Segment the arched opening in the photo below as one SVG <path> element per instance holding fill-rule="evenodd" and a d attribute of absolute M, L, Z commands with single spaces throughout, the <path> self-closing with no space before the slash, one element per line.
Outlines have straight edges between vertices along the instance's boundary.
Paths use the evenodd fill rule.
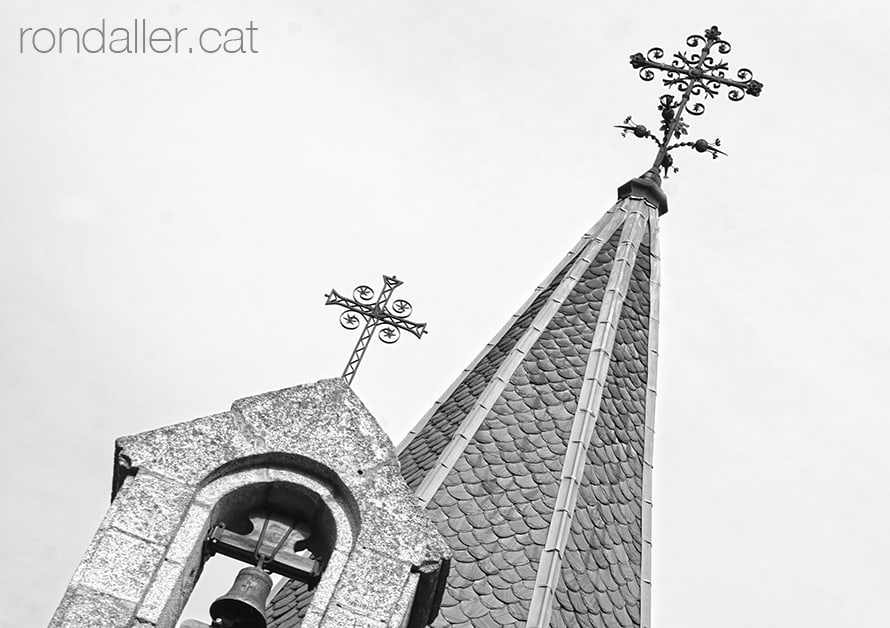
<path fill-rule="evenodd" d="M 268 570 L 292 578 L 318 581 L 337 540 L 336 522 L 329 508 L 321 497 L 303 486 L 281 482 L 269 482 L 240 487 L 224 496 L 211 511 L 212 524 L 205 548 L 209 556 L 219 553 L 247 563 L 255 563 L 265 558 Z"/>
<path fill-rule="evenodd" d="M 344 524 L 344 513 L 334 502 L 334 513 L 326 500 L 332 496 L 311 480 L 305 485 L 286 480 L 246 483 L 221 495 L 211 509 L 204 528 L 205 534 L 201 540 L 200 561 L 193 575 L 194 587 L 185 606 L 174 625 L 178 627 L 208 625 L 213 621 L 208 609 L 214 600 L 227 594 L 240 569 L 250 566 L 259 567 L 273 578 L 273 593 L 267 596 L 268 590 L 241 599 L 237 593 L 230 592 L 236 600 L 233 604 L 253 606 L 265 611 L 265 606 L 284 585 L 297 593 L 297 603 L 288 608 L 287 617 L 269 621 L 269 626 L 299 626 L 312 601 L 316 589 L 338 544 L 338 533 L 347 536 L 339 541 L 351 544 L 351 525 Z M 207 487 L 210 493 L 221 493 L 212 484 Z M 221 478 L 218 482 L 232 485 Z"/>

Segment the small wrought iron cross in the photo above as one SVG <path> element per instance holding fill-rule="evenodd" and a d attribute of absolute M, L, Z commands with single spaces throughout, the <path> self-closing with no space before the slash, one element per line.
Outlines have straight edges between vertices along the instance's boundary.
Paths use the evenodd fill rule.
<path fill-rule="evenodd" d="M 630 116 L 625 119 L 624 124 L 616 127 L 623 130 L 622 137 L 631 132 L 636 137 L 652 139 L 660 148 L 652 167 L 665 169 L 665 177 L 673 165 L 673 157 L 668 153 L 675 148 L 686 146 L 702 153 L 707 152 L 714 158 L 724 153 L 716 147 L 720 146 L 719 138 L 713 142 L 701 139 L 670 144 L 671 139 L 680 139 L 688 133 L 688 126 L 682 119 L 685 112 L 695 116 L 703 114 L 706 108 L 702 102 L 689 103 L 693 96 L 715 97 L 722 86 L 728 86 L 729 100 L 738 101 L 749 95 L 756 97 L 760 95 L 763 85 L 754 79 L 752 71 L 746 68 L 738 70 L 736 79 L 727 78 L 728 64 L 722 60 L 716 60 L 710 55 L 713 49 L 722 54 L 728 54 L 731 50 L 731 45 L 721 38 L 721 33 L 716 25 L 704 31 L 704 35 L 691 35 L 686 39 L 687 46 L 694 49 L 701 47 L 701 51 L 688 53 L 676 52 L 670 65 L 660 62 L 664 55 L 663 49 L 656 47 L 649 50 L 645 56 L 641 52 L 630 56 L 631 66 L 639 70 L 639 76 L 645 81 L 651 81 L 655 76 L 654 70 L 666 72 L 667 78 L 663 79 L 664 86 L 678 88 L 682 95 L 678 103 L 673 94 L 665 94 L 659 98 L 659 107 L 662 117 L 660 129 L 663 133 L 661 140 L 644 126 L 634 122 Z"/>
<path fill-rule="evenodd" d="M 410 303 L 402 299 L 398 299 L 389 304 L 394 289 L 403 283 L 394 276 L 384 276 L 384 286 L 376 300 L 374 290 L 365 285 L 358 286 L 353 292 L 353 299 L 344 298 L 333 289 L 326 297 L 326 305 L 337 305 L 347 309 L 340 315 L 340 323 L 345 329 L 357 329 L 363 320 L 364 327 L 342 375 L 347 383 L 351 383 L 375 332 L 383 343 L 392 344 L 399 340 L 402 331 L 406 331 L 420 338 L 427 332 L 425 323 L 420 324 L 407 320 L 413 309 Z"/>

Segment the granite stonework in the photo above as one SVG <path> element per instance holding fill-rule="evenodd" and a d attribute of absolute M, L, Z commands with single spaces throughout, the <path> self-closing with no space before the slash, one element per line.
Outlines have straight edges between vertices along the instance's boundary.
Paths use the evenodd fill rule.
<path fill-rule="evenodd" d="M 262 495 L 283 495 L 285 485 L 293 486 L 326 509 L 336 529 L 336 540 L 322 578 L 307 605 L 302 627 L 386 626 L 425 625 L 431 613 L 430 600 L 418 600 L 415 591 L 441 588 L 433 582 L 444 577 L 451 552 L 402 479 L 392 442 L 343 379 L 335 378 L 235 401 L 230 411 L 118 439 L 116 448 L 112 503 L 50 623 L 50 628 L 173 628 L 203 567 L 205 535 L 218 521 L 226 499 L 264 499 Z"/>

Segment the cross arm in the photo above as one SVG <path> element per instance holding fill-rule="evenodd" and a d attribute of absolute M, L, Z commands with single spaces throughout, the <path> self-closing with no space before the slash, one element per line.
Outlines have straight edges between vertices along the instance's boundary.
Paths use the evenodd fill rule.
<path fill-rule="evenodd" d="M 689 75 L 689 70 L 678 66 L 667 64 L 649 59 L 641 53 L 638 52 L 630 56 L 630 61 L 633 68 L 638 70 L 646 68 Z M 643 80 L 651 80 L 655 75 L 647 75 L 649 77 Z M 659 51 L 659 56 L 662 54 L 660 49 L 652 49 Z"/>
<path fill-rule="evenodd" d="M 649 70 L 640 74 L 644 80 L 652 80 L 654 73 L 650 70 L 659 70 L 671 74 L 687 77 L 703 85 L 711 82 L 740 89 L 749 95 L 756 97 L 760 95 L 763 86 L 760 82 L 753 79 L 753 73 L 744 67 L 738 71 L 738 80 L 729 78 L 724 75 L 723 71 L 727 66 L 722 63 L 715 64 L 711 58 L 705 57 L 704 61 L 695 57 L 691 61 L 681 54 L 677 55 L 678 59 L 690 67 L 685 67 L 675 64 L 668 64 L 657 61 L 638 52 L 630 56 L 630 62 L 633 68 L 639 70 Z M 651 49 L 648 55 L 660 58 L 663 54 L 660 48 Z M 665 84 L 674 84 L 677 80 L 665 79 Z M 713 96 L 714 92 L 710 89 L 705 89 L 707 94 Z M 730 91 L 730 99 L 739 101 L 740 97 L 735 99 Z M 715 70 L 709 73 L 708 69 Z"/>
<path fill-rule="evenodd" d="M 326 305 L 337 305 L 359 314 L 370 320 L 374 320 L 383 325 L 389 325 L 412 334 L 419 338 L 426 333 L 426 323 L 417 323 L 392 315 L 386 310 L 374 303 L 368 304 L 361 303 L 344 297 L 332 289 L 326 296 Z"/>
<path fill-rule="evenodd" d="M 426 323 L 416 323 L 395 317 L 385 312 L 383 312 L 377 316 L 377 317 L 383 325 L 390 325 L 412 334 L 419 338 L 426 333 Z"/>
<path fill-rule="evenodd" d="M 331 290 L 330 294 L 326 294 L 326 300 L 325 305 L 337 305 L 345 308 L 348 310 L 367 316 L 374 316 L 374 309 L 373 304 L 364 304 L 342 296 L 335 290 Z"/>

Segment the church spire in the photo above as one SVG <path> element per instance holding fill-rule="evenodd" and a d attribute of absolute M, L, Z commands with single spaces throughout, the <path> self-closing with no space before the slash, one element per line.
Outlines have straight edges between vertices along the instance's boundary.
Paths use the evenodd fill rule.
<path fill-rule="evenodd" d="M 701 115 L 705 106 L 695 99 L 713 97 L 726 85 L 731 101 L 758 95 L 763 87 L 746 68 L 738 71 L 736 79 L 726 78 L 727 64 L 711 56 L 731 49 L 715 26 L 686 40 L 695 52 L 675 54 L 670 66 L 659 61 L 665 54 L 659 47 L 630 58 L 643 80 L 653 80 L 656 70 L 667 72 L 664 85 L 681 89 L 679 101 L 670 93 L 660 97 L 661 137 L 628 118 L 620 128 L 659 145 L 652 168 L 618 188 L 618 200 L 569 252 L 396 448 L 403 477 L 453 552 L 444 588 L 433 594 L 430 628 L 467 628 L 481 626 L 650 628 L 652 461 L 657 372 L 660 274 L 659 217 L 668 211 L 659 171 L 675 170 L 671 151 L 683 146 L 718 156 L 719 141 L 678 142 L 689 131 L 683 114 Z M 270 626 L 274 628 L 298 626 L 283 613 L 296 608 L 301 590 L 292 584 L 275 598 L 283 607 Z"/>
<path fill-rule="evenodd" d="M 494 339 L 486 347 L 397 448 L 403 475 L 455 553 L 435 627 L 484 625 L 585 626 L 608 614 L 620 626 L 648 626 L 650 470 L 657 348 L 658 294 L 658 217 L 662 202 L 657 173 L 651 172 L 622 188 L 626 193 L 579 241 Z"/>
<path fill-rule="evenodd" d="M 716 26 L 686 40 L 696 52 L 675 54 L 670 66 L 657 61 L 665 55 L 659 47 L 630 58 L 644 80 L 653 80 L 656 70 L 667 72 L 664 85 L 681 90 L 679 101 L 667 93 L 658 101 L 662 119 L 660 137 L 628 118 L 620 128 L 659 145 L 652 168 L 618 188 L 618 202 L 592 227 L 397 448 L 403 475 L 453 550 L 452 565 L 434 628 L 453 626 L 615 626 L 639 628 L 650 627 L 651 482 L 658 347 L 660 265 L 658 220 L 668 209 L 659 171 L 675 170 L 671 151 L 683 146 L 718 156 L 720 141 L 679 142 L 689 132 L 683 114 L 701 115 L 705 105 L 695 99 L 713 97 L 722 86 L 728 86 L 731 101 L 758 95 L 763 87 L 746 68 L 738 71 L 737 79 L 726 78 L 727 64 L 711 55 L 731 51 Z"/>

